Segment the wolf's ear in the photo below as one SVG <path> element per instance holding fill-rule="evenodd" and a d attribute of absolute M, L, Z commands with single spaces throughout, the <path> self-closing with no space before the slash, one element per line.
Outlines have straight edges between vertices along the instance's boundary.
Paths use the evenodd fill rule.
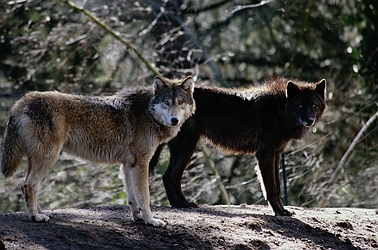
<path fill-rule="evenodd" d="M 154 80 L 154 85 L 153 83 L 154 89 L 154 94 L 156 95 L 163 91 L 164 89 L 168 88 L 168 85 L 166 83 L 161 77 L 157 76 L 156 76 Z"/>
<path fill-rule="evenodd" d="M 193 81 L 192 76 L 187 76 L 187 77 L 183 79 L 181 85 L 180 84 L 181 88 L 182 88 L 190 95 L 192 95 L 194 91 L 194 79 Z"/>
<path fill-rule="evenodd" d="M 324 100 L 326 100 L 326 81 L 327 80 L 324 79 L 320 80 L 320 81 L 316 83 L 316 87 L 315 90 L 317 94 L 319 94 L 320 97 Z"/>
<path fill-rule="evenodd" d="M 286 94 L 286 98 L 289 100 L 293 99 L 295 96 L 299 95 L 301 91 L 300 87 L 295 84 L 293 84 L 295 83 L 289 80 L 287 83 Z"/>

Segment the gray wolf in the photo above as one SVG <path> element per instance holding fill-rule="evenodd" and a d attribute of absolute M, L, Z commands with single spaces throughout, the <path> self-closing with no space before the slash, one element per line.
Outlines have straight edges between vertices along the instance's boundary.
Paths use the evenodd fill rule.
<path fill-rule="evenodd" d="M 153 88 L 139 88 L 123 90 L 112 96 L 104 97 L 93 97 L 67 94 L 56 92 L 30 92 L 15 103 L 10 112 L 3 140 L 1 144 L 1 170 L 6 178 L 11 176 L 17 169 L 23 156 L 27 156 L 28 164 L 26 179 L 21 188 L 26 204 L 29 217 L 34 221 L 47 221 L 52 217 L 49 213 L 42 211 L 37 202 L 37 189 L 42 179 L 53 166 L 62 150 L 86 160 L 102 163 L 121 163 L 124 184 L 133 220 L 143 219 L 147 223 L 156 226 L 164 226 L 166 222 L 153 218 L 150 208 L 150 200 L 148 184 L 148 164 L 158 145 L 171 139 L 177 134 L 185 120 L 195 112 L 195 103 L 193 99 L 194 82 L 190 76 L 180 80 L 172 80 L 156 77 L 153 84 Z"/>
<path fill-rule="evenodd" d="M 231 154 L 255 154 L 257 159 L 262 180 L 262 188 L 266 198 L 276 215 L 292 215 L 284 207 L 280 198 L 279 162 L 282 153 L 291 140 L 303 138 L 307 132 L 321 117 L 326 108 L 326 79 L 314 83 L 310 83 L 293 80 L 286 80 L 282 78 L 276 78 L 267 81 L 264 85 L 245 90 L 240 90 L 211 87 L 195 87 L 194 96 L 197 108 L 195 115 L 188 119 L 182 127 L 178 135 L 168 143 L 170 154 L 170 163 L 163 177 L 166 192 L 171 205 L 175 207 L 196 207 L 196 204 L 188 202 L 183 195 L 181 188 L 181 180 L 183 172 L 193 153 L 200 137 L 204 137 L 215 146 Z M 163 145 L 160 145 L 150 163 L 151 172 L 156 164 Z"/>

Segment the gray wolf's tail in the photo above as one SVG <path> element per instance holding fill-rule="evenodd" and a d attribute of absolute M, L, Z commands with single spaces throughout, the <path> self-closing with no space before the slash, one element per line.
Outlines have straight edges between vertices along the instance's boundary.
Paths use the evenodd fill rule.
<path fill-rule="evenodd" d="M 13 175 L 19 166 L 23 155 L 23 148 L 21 138 L 19 132 L 19 117 L 11 114 L 7 123 L 5 131 L 3 140 L 0 146 L 0 158 L 1 170 L 5 178 L 10 177 Z"/>

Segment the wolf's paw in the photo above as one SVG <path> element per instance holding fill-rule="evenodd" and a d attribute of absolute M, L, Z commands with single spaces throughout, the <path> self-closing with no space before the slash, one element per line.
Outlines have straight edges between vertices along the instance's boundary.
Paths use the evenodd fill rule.
<path fill-rule="evenodd" d="M 40 212 L 39 210 L 39 214 L 45 215 L 49 217 L 51 219 L 53 217 L 52 214 L 46 211 L 41 210 Z"/>
<path fill-rule="evenodd" d="M 134 221 L 139 221 L 143 220 L 141 213 L 139 211 L 137 212 L 133 211 L 131 214 L 132 217 Z"/>
<path fill-rule="evenodd" d="M 141 216 L 139 216 L 133 217 L 133 220 L 136 221 L 143 221 L 143 218 L 139 217 Z"/>
<path fill-rule="evenodd" d="M 285 209 L 281 210 L 283 211 L 275 212 L 276 217 L 277 216 L 291 216 L 295 214 L 294 212 L 291 212 Z"/>
<path fill-rule="evenodd" d="M 195 203 L 190 202 L 186 201 L 178 201 L 174 203 L 171 203 L 171 206 L 175 208 L 198 208 L 198 205 Z"/>
<path fill-rule="evenodd" d="M 50 216 L 49 216 L 45 214 L 37 214 L 32 216 L 31 215 L 31 220 L 34 222 L 46 222 L 50 220 Z"/>
<path fill-rule="evenodd" d="M 165 227 L 166 225 L 166 224 L 163 220 L 157 219 L 152 219 L 148 221 L 146 221 L 146 224 L 150 224 L 155 227 Z"/>

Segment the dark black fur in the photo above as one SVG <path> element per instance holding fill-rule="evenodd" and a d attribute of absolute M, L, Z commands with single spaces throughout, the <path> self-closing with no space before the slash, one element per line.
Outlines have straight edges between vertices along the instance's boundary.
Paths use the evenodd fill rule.
<path fill-rule="evenodd" d="M 192 155 L 201 136 L 205 137 L 217 147 L 227 152 L 235 154 L 248 154 L 255 153 L 258 160 L 263 182 L 265 187 L 267 200 L 277 215 L 292 215 L 289 211 L 285 210 L 280 198 L 279 163 L 280 157 L 285 148 L 292 139 L 301 139 L 321 116 L 326 108 L 325 99 L 325 79 L 315 83 L 307 83 L 295 81 L 288 81 L 281 78 L 269 80 L 264 86 L 242 91 L 210 87 L 195 87 L 194 96 L 197 108 L 195 115 L 188 119 L 182 127 L 178 135 L 168 143 L 171 156 L 169 165 L 163 177 L 166 192 L 171 205 L 175 207 L 193 207 L 197 205 L 187 202 L 181 190 L 181 182 L 182 174 Z M 156 152 L 150 164 L 150 171 L 152 171 L 157 162 L 162 146 L 160 146 Z"/>

